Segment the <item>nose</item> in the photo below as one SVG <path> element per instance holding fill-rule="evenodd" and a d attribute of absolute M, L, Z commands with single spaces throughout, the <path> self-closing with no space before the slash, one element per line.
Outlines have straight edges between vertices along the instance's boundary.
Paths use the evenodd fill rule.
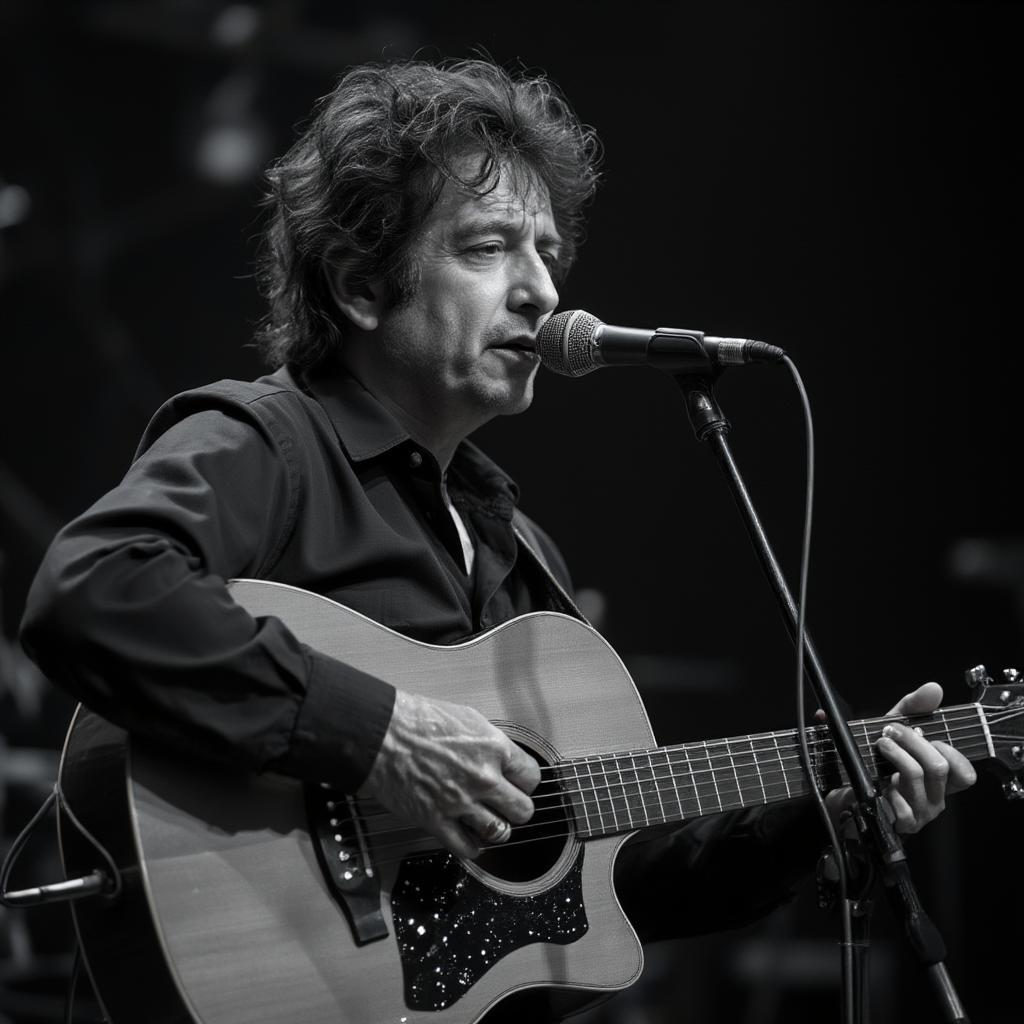
<path fill-rule="evenodd" d="M 525 315 L 542 316 L 551 312 L 557 307 L 559 297 L 547 265 L 537 252 L 527 255 L 520 261 L 515 280 L 509 292 L 508 305 L 511 310 Z"/>

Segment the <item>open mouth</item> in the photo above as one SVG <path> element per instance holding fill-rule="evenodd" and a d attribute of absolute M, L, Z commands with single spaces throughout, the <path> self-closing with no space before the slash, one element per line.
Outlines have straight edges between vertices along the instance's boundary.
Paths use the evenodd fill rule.
<path fill-rule="evenodd" d="M 527 354 L 535 354 L 536 350 L 534 342 L 526 337 L 521 339 L 513 339 L 509 341 L 492 347 L 502 350 L 512 351 Z"/>

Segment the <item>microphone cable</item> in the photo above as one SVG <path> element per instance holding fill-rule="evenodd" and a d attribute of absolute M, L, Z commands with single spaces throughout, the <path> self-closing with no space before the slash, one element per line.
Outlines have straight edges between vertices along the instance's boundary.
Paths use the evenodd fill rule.
<path fill-rule="evenodd" d="M 58 779 L 48 795 L 12 843 L 0 866 L 0 906 L 7 908 L 24 908 L 51 902 L 70 900 L 100 893 L 112 900 L 119 896 L 123 888 L 122 874 L 113 857 L 99 841 L 82 823 L 71 809 Z M 8 888 L 10 877 L 23 850 L 48 813 L 55 805 L 84 839 L 94 847 L 109 869 L 109 873 L 98 869 L 83 878 L 61 883 L 12 892 Z M 76 932 L 72 965 L 64 1002 L 63 1024 L 72 1024 L 77 986 L 82 964 L 82 951 Z"/>
<path fill-rule="evenodd" d="M 804 418 L 806 442 L 806 474 L 804 516 L 801 546 L 797 602 L 796 673 L 797 732 L 803 766 L 820 815 L 825 826 L 838 876 L 837 886 L 842 914 L 842 939 L 844 948 L 851 949 L 853 940 L 848 894 L 848 878 L 846 862 L 839 835 L 822 794 L 815 782 L 806 732 L 805 680 L 804 666 L 806 650 L 806 614 L 815 476 L 815 442 L 813 420 L 809 399 L 800 374 L 794 362 L 786 355 L 783 360 L 792 377 L 800 397 Z M 844 1006 L 852 1007 L 853 991 L 843 991 Z"/>

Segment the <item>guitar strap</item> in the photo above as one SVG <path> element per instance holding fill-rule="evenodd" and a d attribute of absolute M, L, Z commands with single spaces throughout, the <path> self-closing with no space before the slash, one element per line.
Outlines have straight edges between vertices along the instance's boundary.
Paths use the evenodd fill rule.
<path fill-rule="evenodd" d="M 536 533 L 528 519 L 514 508 L 512 521 L 513 529 L 520 551 L 539 572 L 545 584 L 550 610 L 566 614 L 591 625 L 571 597 L 555 576 L 544 554 Z"/>

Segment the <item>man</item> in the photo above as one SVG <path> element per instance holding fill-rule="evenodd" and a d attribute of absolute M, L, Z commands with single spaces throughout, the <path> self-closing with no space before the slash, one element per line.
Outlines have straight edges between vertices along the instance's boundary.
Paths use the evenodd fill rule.
<path fill-rule="evenodd" d="M 545 79 L 512 79 L 490 63 L 468 62 L 442 68 L 420 63 L 355 69 L 342 79 L 291 152 L 273 168 L 264 282 L 271 309 L 261 339 L 276 372 L 254 383 L 224 382 L 176 397 L 157 414 L 124 481 L 58 536 L 39 573 L 26 610 L 23 640 L 50 676 L 98 712 L 134 732 L 201 757 L 338 784 L 374 798 L 459 856 L 472 858 L 531 817 L 539 770 L 535 761 L 473 709 L 409 693 L 301 644 L 275 619 L 254 619 L 230 599 L 225 580 L 261 577 L 323 593 L 413 638 L 448 645 L 530 610 L 572 611 L 569 575 L 551 539 L 515 509 L 516 486 L 465 438 L 494 416 L 521 413 L 530 405 L 538 362 L 533 339 L 558 302 L 556 286 L 574 260 L 584 207 L 596 184 L 596 141 Z M 736 924 L 782 901 L 816 856 L 821 842 L 812 809 L 795 806 L 709 818 L 630 845 L 619 861 L 623 900 L 644 939 Z M 946 793 L 973 782 L 972 766 L 955 751 L 904 728 L 879 746 L 898 774 L 890 797 L 899 828 L 912 832 L 940 812 Z M 942 695 L 932 683 L 900 701 L 898 713 L 931 711 Z"/>

